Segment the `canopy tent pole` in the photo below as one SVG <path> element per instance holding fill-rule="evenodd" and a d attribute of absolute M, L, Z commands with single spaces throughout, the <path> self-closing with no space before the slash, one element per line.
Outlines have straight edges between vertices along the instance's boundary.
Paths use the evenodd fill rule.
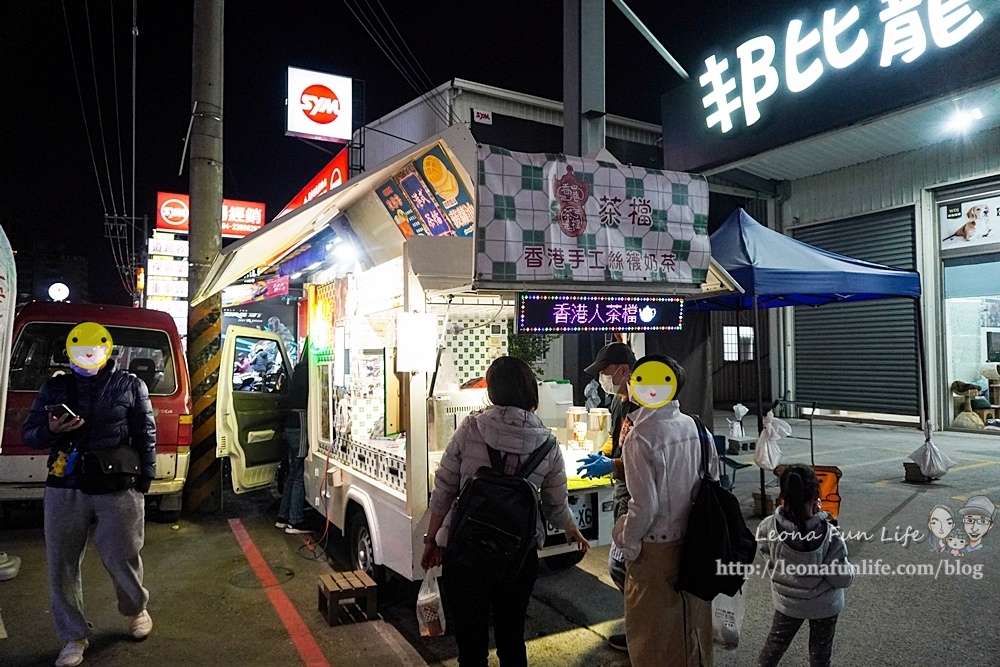
<path fill-rule="evenodd" d="M 931 419 L 929 400 L 929 390 L 927 372 L 927 365 L 922 312 L 922 301 L 920 297 L 913 298 L 917 348 L 918 372 L 920 376 L 920 403 L 919 407 L 921 428 L 927 432 Z"/>
<path fill-rule="evenodd" d="M 758 437 L 763 431 L 763 399 L 762 362 L 760 352 L 760 326 L 758 296 L 754 293 L 753 300 L 753 358 L 754 362 L 757 388 L 757 411 Z M 766 486 L 764 469 L 760 467 L 759 472 L 761 507 L 760 517 L 767 517 L 766 506 Z"/>

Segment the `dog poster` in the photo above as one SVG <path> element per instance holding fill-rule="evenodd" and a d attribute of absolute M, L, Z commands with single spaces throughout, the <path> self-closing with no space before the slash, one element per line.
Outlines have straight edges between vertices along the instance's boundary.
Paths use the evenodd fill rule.
<path fill-rule="evenodd" d="M 942 205 L 939 211 L 941 242 L 942 250 L 965 248 L 990 244 L 1000 244 L 1000 196 L 973 199 L 965 202 Z"/>

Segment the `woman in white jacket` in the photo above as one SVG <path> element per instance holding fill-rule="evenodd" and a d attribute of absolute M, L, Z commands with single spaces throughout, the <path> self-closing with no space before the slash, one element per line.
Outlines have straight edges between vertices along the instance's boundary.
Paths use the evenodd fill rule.
<path fill-rule="evenodd" d="M 620 446 L 630 498 L 627 514 L 617 521 L 613 533 L 615 543 L 626 558 L 625 621 L 629 656 L 633 667 L 711 667 L 713 660 L 711 604 L 688 594 L 675 591 L 687 525 L 693 502 L 701 483 L 702 451 L 699 429 L 693 418 L 681 412 L 679 403 L 674 399 L 684 383 L 684 369 L 673 359 L 659 355 L 648 355 L 635 364 L 630 379 L 630 394 L 640 408 L 631 414 L 633 426 Z M 718 467 L 717 455 L 713 446 L 707 468 L 714 478 Z"/>
<path fill-rule="evenodd" d="M 487 392 L 492 405 L 481 412 L 474 413 L 462 422 L 447 447 L 435 476 L 435 488 L 430 500 L 431 518 L 421 564 L 425 570 L 441 565 L 454 502 L 465 483 L 480 467 L 491 467 L 487 446 L 507 454 L 507 472 L 512 473 L 550 438 L 551 432 L 534 413 L 538 405 L 538 388 L 534 373 L 525 361 L 512 357 L 500 357 L 493 362 L 486 373 Z M 461 667 L 487 667 L 489 652 L 489 614 L 492 607 L 495 642 L 502 667 L 527 667 L 524 626 L 527 607 L 537 575 L 538 563 L 536 550 L 531 550 L 519 574 L 514 581 L 501 586 L 484 577 L 484 573 L 469 571 L 445 562 L 442 576 L 450 627 L 455 629 Z M 541 494 L 542 515 L 553 525 L 566 530 L 567 539 L 586 551 L 590 547 L 577 526 L 569 507 L 565 467 L 560 449 L 554 446 L 527 479 Z M 536 530 L 538 548 L 543 546 L 545 529 L 540 516 Z"/>

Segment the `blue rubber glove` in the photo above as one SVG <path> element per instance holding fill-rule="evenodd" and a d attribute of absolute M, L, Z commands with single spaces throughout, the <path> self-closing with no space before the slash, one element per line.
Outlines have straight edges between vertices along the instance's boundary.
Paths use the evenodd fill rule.
<path fill-rule="evenodd" d="M 598 453 L 593 453 L 582 459 L 578 459 L 578 463 L 583 464 L 577 469 L 577 474 L 584 478 L 598 478 L 612 473 L 616 470 L 612 459 Z"/>

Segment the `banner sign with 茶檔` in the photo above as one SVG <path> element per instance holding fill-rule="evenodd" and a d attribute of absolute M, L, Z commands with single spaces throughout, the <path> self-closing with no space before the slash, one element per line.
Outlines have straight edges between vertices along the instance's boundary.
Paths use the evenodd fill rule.
<path fill-rule="evenodd" d="M 700 175 L 643 168 L 561 155 L 516 153 L 494 146 L 479 147 L 478 225 L 475 276 L 480 282 L 544 282 L 571 283 L 588 282 L 663 283 L 701 285 L 706 280 L 711 257 L 708 230 L 708 182 Z"/>

